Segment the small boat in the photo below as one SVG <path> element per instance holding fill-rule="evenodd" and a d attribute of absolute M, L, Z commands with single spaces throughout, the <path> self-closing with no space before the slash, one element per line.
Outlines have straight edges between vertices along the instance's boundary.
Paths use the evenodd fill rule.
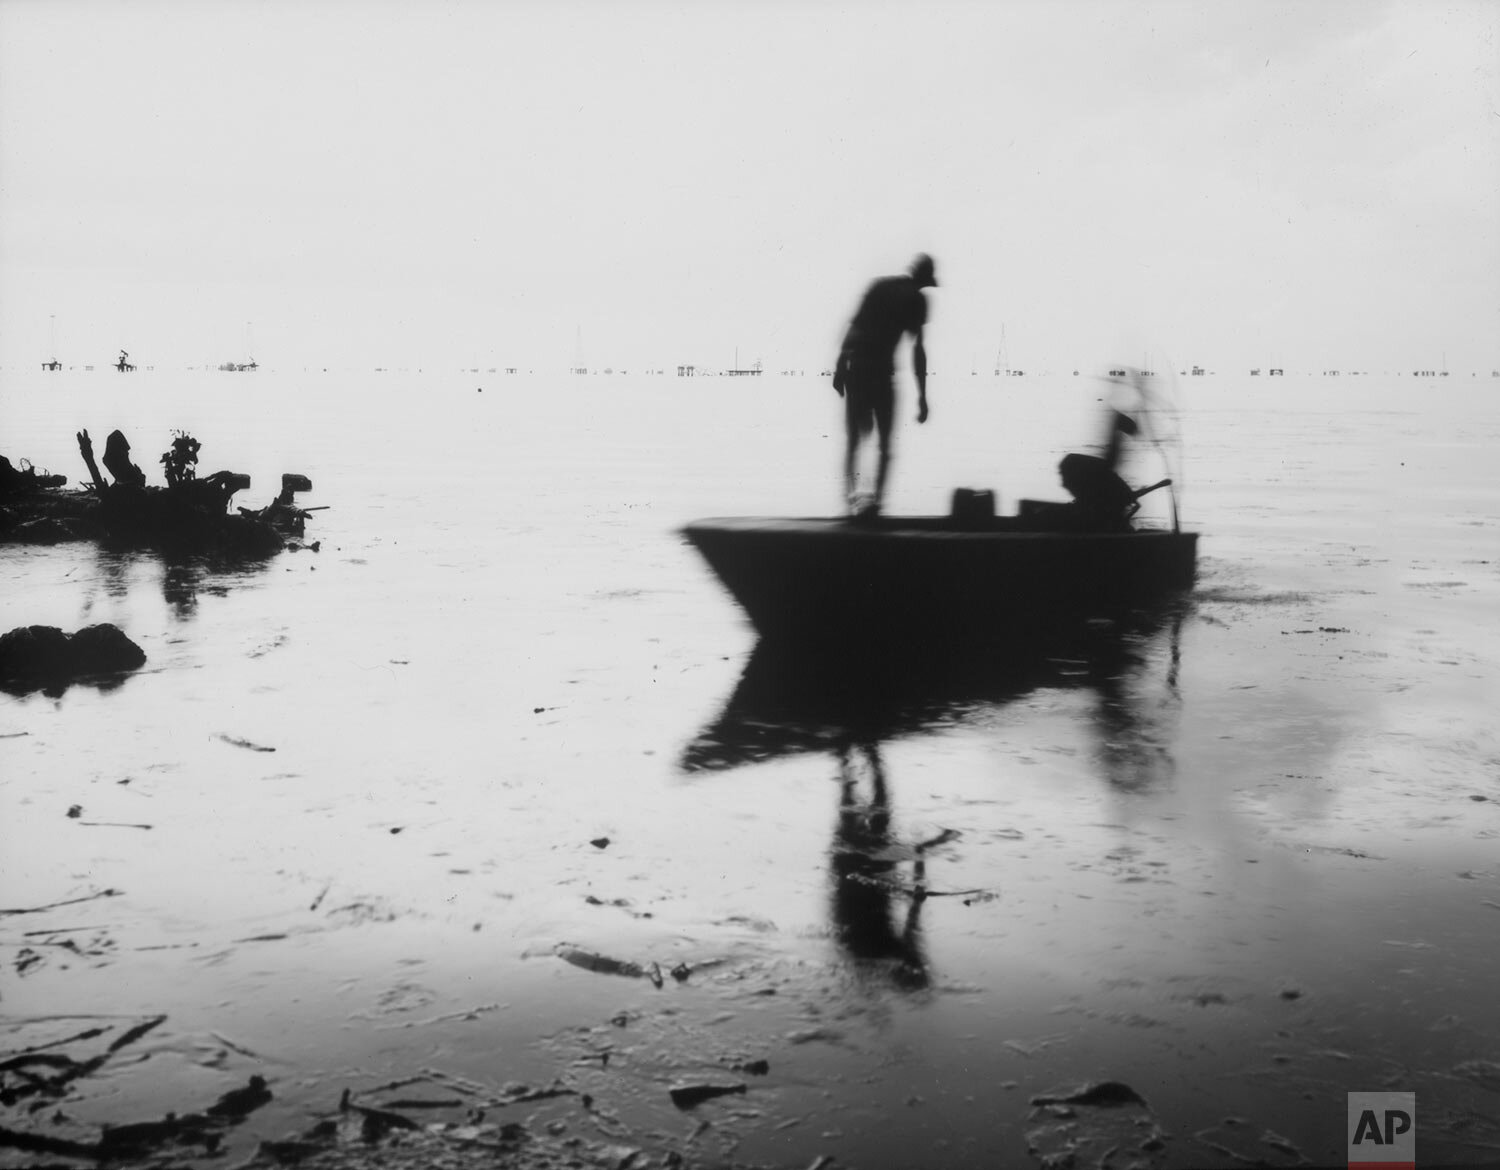
<path fill-rule="evenodd" d="M 1136 378 L 1136 415 L 1125 413 L 1122 400 L 1107 408 L 1101 455 L 1068 454 L 1057 465 L 1061 483 L 1071 497 L 1069 503 L 1021 500 L 1014 516 L 997 516 L 993 492 L 957 488 L 947 516 L 895 517 L 867 511 L 836 518 L 724 518 L 695 521 L 681 530 L 757 627 L 762 639 L 800 650 L 850 652 L 894 650 L 1013 648 L 1094 618 L 1127 619 L 1133 611 L 1158 605 L 1194 584 L 1198 534 L 1180 530 L 1175 492 L 1170 494 L 1170 528 L 1136 527 L 1141 497 L 1173 484 L 1171 477 L 1136 489 L 1118 475 L 1126 436 L 1138 436 L 1164 453 L 1152 416 L 1163 408 L 1161 397 Z"/>
<path fill-rule="evenodd" d="M 1015 641 L 1016 637 L 1095 617 L 1111 617 L 1153 603 L 1194 584 L 1197 533 L 1122 526 L 1109 531 L 1091 530 L 1074 504 L 1023 501 L 1016 516 L 973 515 L 960 491 L 951 516 L 848 518 L 730 518 L 697 520 L 681 530 L 767 640 L 831 647 L 883 641 L 943 645 Z"/>

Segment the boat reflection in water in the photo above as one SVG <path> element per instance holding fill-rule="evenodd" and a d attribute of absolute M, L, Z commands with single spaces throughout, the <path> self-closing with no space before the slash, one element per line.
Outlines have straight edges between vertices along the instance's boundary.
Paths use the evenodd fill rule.
<path fill-rule="evenodd" d="M 946 829 L 924 839 L 907 839 L 893 828 L 893 784 L 881 749 L 884 744 L 984 722 L 1009 704 L 1047 690 L 1092 692 L 1089 722 L 1101 773 L 1118 791 L 1139 791 L 1169 781 L 1173 770 L 1166 724 L 1177 708 L 1181 626 L 1190 601 L 1181 599 L 1122 621 L 1094 623 L 1069 635 L 1015 648 L 1005 657 L 886 655 L 850 660 L 762 640 L 755 648 L 721 713 L 685 748 L 678 764 L 688 774 L 716 773 L 799 754 L 828 753 L 839 792 L 836 825 L 829 851 L 830 914 L 834 936 L 857 976 L 908 992 L 922 991 L 931 983 L 921 926 L 923 905 L 931 897 L 950 896 L 985 902 L 996 895 L 981 889 L 947 889 L 930 882 L 929 870 L 959 834 Z"/>

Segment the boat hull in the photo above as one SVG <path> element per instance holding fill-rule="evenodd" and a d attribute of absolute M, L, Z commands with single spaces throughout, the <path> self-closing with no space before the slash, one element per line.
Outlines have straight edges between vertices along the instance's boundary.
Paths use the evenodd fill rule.
<path fill-rule="evenodd" d="M 868 525 L 839 519 L 730 518 L 698 521 L 682 530 L 765 638 L 809 645 L 865 644 L 895 641 L 911 644 L 1008 643 L 1083 619 L 1109 617 L 1156 604 L 1194 583 L 1197 534 L 1159 531 L 1099 533 L 1025 530 L 1005 518 L 979 529 L 965 529 L 944 518 L 882 518 Z"/>

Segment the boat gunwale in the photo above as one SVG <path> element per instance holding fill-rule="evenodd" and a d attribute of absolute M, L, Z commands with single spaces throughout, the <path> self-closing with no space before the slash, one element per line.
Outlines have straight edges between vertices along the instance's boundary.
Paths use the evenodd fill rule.
<path fill-rule="evenodd" d="M 1043 529 L 959 526 L 949 516 L 885 517 L 868 524 L 843 518 L 811 517 L 725 517 L 696 520 L 682 526 L 681 533 L 692 541 L 697 535 L 782 537 L 796 539 L 864 540 L 898 538 L 904 541 L 960 539 L 977 542 L 1113 542 L 1125 540 L 1197 540 L 1198 532 L 1151 528 L 1143 528 L 1120 532 L 1078 531 Z M 1013 521 L 1014 517 L 996 518 Z"/>

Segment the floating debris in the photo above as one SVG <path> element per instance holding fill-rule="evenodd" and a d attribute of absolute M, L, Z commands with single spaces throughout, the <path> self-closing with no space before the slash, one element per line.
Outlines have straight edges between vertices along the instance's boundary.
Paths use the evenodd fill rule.
<path fill-rule="evenodd" d="M 252 751 L 266 753 L 275 752 L 277 748 L 261 745 L 242 738 L 221 733 L 216 737 L 225 743 Z"/>
<path fill-rule="evenodd" d="M 592 972 L 635 978 L 646 977 L 647 969 L 634 962 L 615 959 L 571 944 L 563 943 L 556 946 L 555 953 L 566 962 Z M 658 970 L 657 979 L 661 978 Z"/>
<path fill-rule="evenodd" d="M 673 1103 L 680 1109 L 692 1108 L 705 1101 L 727 1095 L 745 1094 L 748 1087 L 743 1083 L 727 1084 L 698 1083 L 673 1086 L 669 1091 Z"/>
<path fill-rule="evenodd" d="M 264 1078 L 258 1075 L 252 1075 L 246 1087 L 225 1093 L 217 1102 L 206 1110 L 208 1116 L 242 1118 L 272 1100 L 272 1094 Z"/>
<path fill-rule="evenodd" d="M 77 898 L 69 899 L 37 907 L 0 909 L 0 916 L 22 914 L 39 913 L 62 907 L 86 902 L 101 898 L 123 895 L 123 891 L 112 888 L 107 888 L 95 893 Z"/>
<path fill-rule="evenodd" d="M 1074 1092 L 1062 1095 L 1043 1095 L 1032 1097 L 1029 1103 L 1035 1106 L 1070 1105 L 1109 1107 L 1118 1107 L 1126 1105 L 1136 1105 L 1149 1108 L 1143 1098 L 1126 1084 L 1115 1080 L 1088 1084 Z"/>

